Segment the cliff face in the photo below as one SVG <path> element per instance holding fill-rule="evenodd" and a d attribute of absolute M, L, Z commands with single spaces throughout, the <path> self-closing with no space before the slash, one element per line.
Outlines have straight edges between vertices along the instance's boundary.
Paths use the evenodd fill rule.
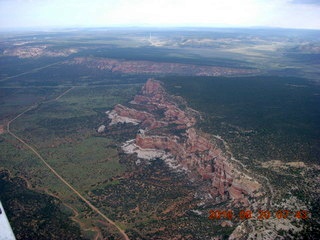
<path fill-rule="evenodd" d="M 212 66 L 202 66 L 190 64 L 186 64 L 165 62 L 139 61 L 135 60 L 124 60 L 103 58 L 83 57 L 77 57 L 67 62 L 70 64 L 80 65 L 85 66 L 89 68 L 104 70 L 116 73 L 133 74 L 171 74 L 187 76 L 226 76 L 257 73 L 258 70 L 239 68 L 222 67 Z"/>
<path fill-rule="evenodd" d="M 200 134 L 194 127 L 197 117 L 195 111 L 186 107 L 184 112 L 173 99 L 175 98 L 167 94 L 159 81 L 149 79 L 142 89 L 141 95 L 137 95 L 131 103 L 132 108 L 125 107 L 121 105 L 116 106 L 109 116 L 113 124 L 117 123 L 117 119 L 125 118 L 130 119 L 132 123 L 141 124 L 141 129 L 137 134 L 135 139 L 129 143 L 135 146 L 128 152 L 131 153 L 144 150 L 149 151 L 154 150 L 158 152 L 162 151 L 164 155 L 169 154 L 178 164 L 181 168 L 198 175 L 201 179 L 210 181 L 212 187 L 209 191 L 213 197 L 217 197 L 223 200 L 231 199 L 236 203 L 240 203 L 245 206 L 248 206 L 248 196 L 254 197 L 257 196 L 261 185 L 235 168 L 231 162 L 230 158 L 209 139 Z"/>

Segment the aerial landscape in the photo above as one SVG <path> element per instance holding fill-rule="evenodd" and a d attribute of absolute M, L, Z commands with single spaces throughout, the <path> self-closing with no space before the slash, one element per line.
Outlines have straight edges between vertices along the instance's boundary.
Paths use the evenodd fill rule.
<path fill-rule="evenodd" d="M 16 239 L 274 239 L 319 239 L 320 227 L 320 106 L 320 30 L 267 27 L 188 27 L 184 26 L 156 27 L 145 26 L 141 27 L 77 27 L 11 30 L 0 26 L 0 217 L 7 217 Z M 0 240 L 6 236 L 0 228 Z"/>

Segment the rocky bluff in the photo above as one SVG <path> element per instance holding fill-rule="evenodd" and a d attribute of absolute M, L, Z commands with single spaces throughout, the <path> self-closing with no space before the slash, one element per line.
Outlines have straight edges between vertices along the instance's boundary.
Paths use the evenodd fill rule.
<path fill-rule="evenodd" d="M 248 197 L 257 197 L 261 195 L 261 185 L 252 178 L 239 170 L 232 161 L 231 156 L 222 151 L 218 146 L 219 138 L 213 141 L 195 128 L 196 122 L 200 115 L 198 112 L 186 106 L 185 101 L 181 98 L 169 95 L 162 86 L 160 82 L 150 78 L 142 88 L 141 94 L 134 97 L 127 107 L 122 105 L 116 105 L 111 112 L 107 112 L 112 124 L 123 123 L 127 123 L 137 125 L 139 124 L 141 128 L 137 134 L 135 139 L 129 140 L 123 147 L 126 153 L 137 153 L 139 158 L 150 159 L 156 157 L 168 159 L 175 163 L 175 167 L 196 175 L 203 180 L 210 181 L 211 188 L 208 191 L 213 198 L 222 200 L 222 201 L 231 199 L 235 205 L 249 206 L 250 202 Z"/>

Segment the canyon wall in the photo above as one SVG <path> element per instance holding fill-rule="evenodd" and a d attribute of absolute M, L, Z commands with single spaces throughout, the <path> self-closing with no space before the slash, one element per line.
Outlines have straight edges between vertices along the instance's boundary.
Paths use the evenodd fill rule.
<path fill-rule="evenodd" d="M 142 87 L 141 94 L 134 97 L 134 100 L 130 102 L 130 107 L 126 107 L 121 105 L 116 105 L 114 109 L 108 113 L 112 124 L 120 123 L 122 118 L 132 119 L 131 123 L 140 124 L 141 128 L 137 134 L 135 139 L 130 141 L 131 147 L 130 154 L 138 151 L 149 150 L 162 151 L 164 156 L 170 155 L 178 164 L 180 168 L 197 175 L 201 179 L 209 181 L 212 187 L 209 191 L 212 196 L 223 200 L 232 199 L 234 203 L 240 204 L 243 206 L 249 206 L 248 196 L 253 197 L 259 196 L 261 188 L 260 184 L 236 168 L 232 163 L 230 157 L 217 147 L 213 140 L 206 137 L 195 128 L 196 120 L 198 118 L 196 110 L 191 111 L 188 107 L 184 106 L 184 112 L 179 105 L 183 104 L 172 96 L 168 95 L 159 81 L 149 79 L 146 84 Z"/>
<path fill-rule="evenodd" d="M 188 76 L 222 76 L 239 75 L 243 74 L 245 75 L 260 72 L 254 69 L 238 68 L 225 67 L 213 66 L 203 66 L 191 64 L 187 64 L 167 62 L 157 62 L 147 61 L 129 60 L 117 59 L 105 58 L 83 57 L 77 57 L 67 62 L 68 64 L 77 65 L 82 65 L 87 67 L 92 68 L 109 71 L 114 73 L 135 74 L 170 74 Z"/>

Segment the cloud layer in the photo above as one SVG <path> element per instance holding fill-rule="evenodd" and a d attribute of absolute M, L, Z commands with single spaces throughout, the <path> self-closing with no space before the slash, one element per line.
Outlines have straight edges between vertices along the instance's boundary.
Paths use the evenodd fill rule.
<path fill-rule="evenodd" d="M 318 1 L 314 0 L 211 0 L 92 0 L 23 0 L 0 0 L 0 28 L 27 27 L 37 27 L 56 26 L 60 27 L 81 26 L 87 27 L 102 26 L 193 26 L 220 27 L 243 27 L 260 26 L 277 27 L 300 28 L 313 28 L 320 29 L 320 5 Z"/>

